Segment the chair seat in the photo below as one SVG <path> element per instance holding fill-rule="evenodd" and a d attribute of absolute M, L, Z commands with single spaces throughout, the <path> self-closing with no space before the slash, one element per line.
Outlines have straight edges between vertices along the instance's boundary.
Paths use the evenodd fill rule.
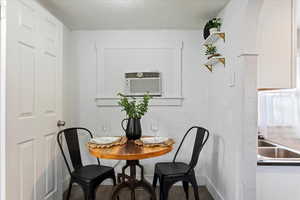
<path fill-rule="evenodd" d="M 87 165 L 75 170 L 72 172 L 72 176 L 79 179 L 84 182 L 89 183 L 101 177 L 107 173 L 108 174 L 115 170 L 111 167 L 99 165 Z"/>
<path fill-rule="evenodd" d="M 155 165 L 155 173 L 163 175 L 182 175 L 188 172 L 189 168 L 190 168 L 188 164 L 181 162 L 160 162 Z"/>

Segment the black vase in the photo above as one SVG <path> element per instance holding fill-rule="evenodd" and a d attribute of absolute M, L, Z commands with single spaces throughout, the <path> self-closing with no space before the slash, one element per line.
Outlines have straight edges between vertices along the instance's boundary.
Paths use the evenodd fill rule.
<path fill-rule="evenodd" d="M 126 134 L 126 137 L 130 140 L 135 140 L 141 138 L 142 132 L 140 120 L 140 118 L 137 119 L 131 118 L 127 119 L 122 120 L 121 125 Z M 124 122 L 127 121 L 127 125 L 125 130 L 124 126 Z"/>

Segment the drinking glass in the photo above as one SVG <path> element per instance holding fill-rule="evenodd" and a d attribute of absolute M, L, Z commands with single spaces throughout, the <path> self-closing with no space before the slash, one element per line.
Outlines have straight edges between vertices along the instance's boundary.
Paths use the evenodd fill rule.
<path fill-rule="evenodd" d="M 151 120 L 151 130 L 154 134 L 155 138 L 159 137 L 158 136 L 159 127 L 159 123 L 158 120 Z"/>

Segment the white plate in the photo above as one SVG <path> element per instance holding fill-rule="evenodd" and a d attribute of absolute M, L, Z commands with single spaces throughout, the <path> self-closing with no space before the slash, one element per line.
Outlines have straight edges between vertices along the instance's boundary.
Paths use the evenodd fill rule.
<path fill-rule="evenodd" d="M 120 140 L 120 137 L 95 137 L 97 138 L 93 138 L 89 141 L 92 143 L 103 145 L 106 144 L 110 144 L 116 142 Z"/>
<path fill-rule="evenodd" d="M 144 137 L 146 138 L 141 138 L 141 141 L 145 144 L 158 144 L 163 143 L 169 139 L 166 137 Z"/>

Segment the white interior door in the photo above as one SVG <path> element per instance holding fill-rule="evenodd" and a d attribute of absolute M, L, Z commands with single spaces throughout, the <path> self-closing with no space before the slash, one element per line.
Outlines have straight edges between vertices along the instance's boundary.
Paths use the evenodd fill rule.
<path fill-rule="evenodd" d="M 7 139 L 6 144 L 7 154 L 7 195 L 6 200 L 56 200 L 61 199 L 62 193 L 61 182 L 58 178 L 61 172 L 60 161 L 60 155 L 57 149 L 56 136 L 58 129 L 56 124 L 61 117 L 61 99 L 62 47 L 62 24 L 38 4 L 31 0 L 8 0 L 7 5 L 7 105 Z"/>

